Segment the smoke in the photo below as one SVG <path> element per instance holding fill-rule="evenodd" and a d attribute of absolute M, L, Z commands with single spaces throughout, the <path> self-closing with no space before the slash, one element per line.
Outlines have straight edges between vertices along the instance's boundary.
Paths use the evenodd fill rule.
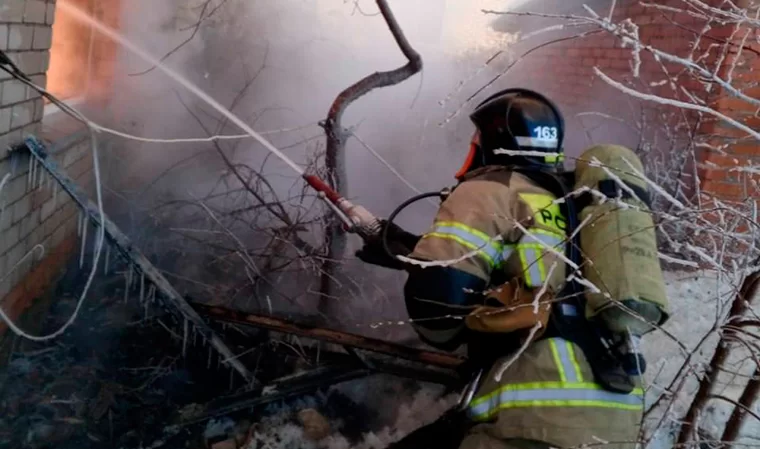
<path fill-rule="evenodd" d="M 299 128 L 293 131 L 270 134 L 266 137 L 302 165 L 319 158 L 326 138 L 319 124 L 339 92 L 371 73 L 396 68 L 406 62 L 373 1 L 213 0 L 207 2 L 134 0 L 123 5 L 120 30 L 132 41 L 158 55 L 172 53 L 165 60 L 225 105 L 234 105 L 233 111 L 259 131 Z M 389 3 L 409 41 L 423 57 L 423 71 L 398 85 L 375 90 L 349 106 L 342 123 L 385 159 L 419 191 L 439 190 L 454 183 L 454 174 L 464 160 L 473 128 L 466 116 L 474 104 L 500 88 L 519 87 L 547 90 L 521 65 L 471 99 L 471 95 L 507 68 L 524 45 L 514 46 L 520 27 L 498 32 L 491 27 L 499 17 L 482 14 L 481 9 L 528 8 L 534 2 L 410 0 L 394 0 Z M 118 193 L 113 202 L 151 214 L 156 203 L 168 199 L 192 200 L 218 191 L 227 168 L 210 143 L 173 145 L 117 140 L 111 144 L 109 186 Z M 116 127 L 139 135 L 160 138 L 207 137 L 198 120 L 212 133 L 240 134 L 162 74 L 126 52 L 120 52 L 108 111 Z M 384 166 L 355 137 L 347 141 L 347 195 L 379 216 L 388 216 L 397 204 L 415 193 Z M 345 315 L 365 331 L 372 322 L 406 318 L 397 289 L 390 291 L 386 285 L 401 285 L 403 275 L 364 266 L 357 261 L 347 260 L 342 268 L 356 280 Z M 251 139 L 220 144 L 232 162 L 258 168 L 275 191 L 284 199 L 303 187 L 296 174 Z M 428 202 L 420 202 L 398 217 L 398 223 L 411 231 L 422 232 L 429 226 L 436 209 Z M 578 153 L 586 138 L 574 121 L 567 140 Z M 362 244 L 358 238 L 349 237 L 348 256 Z M 185 216 L 176 214 L 171 217 L 175 225 L 184 224 Z M 262 237 L 256 233 L 240 236 L 250 242 Z M 319 235 L 304 235 L 310 243 L 320 243 Z M 408 326 L 389 333 L 412 335 Z M 292 278 L 284 288 L 303 286 Z M 531 40 L 535 45 L 549 37 Z M 586 103 L 606 100 L 596 97 Z M 140 226 L 131 232 L 145 232 Z"/>
<path fill-rule="evenodd" d="M 405 62 L 373 1 L 330 0 L 325 2 L 216 0 L 206 2 L 136 0 L 122 6 L 121 29 L 131 40 L 157 54 L 166 54 L 192 35 L 201 12 L 213 15 L 203 21 L 191 39 L 166 59 L 225 104 L 230 104 L 253 76 L 255 80 L 234 110 L 260 131 L 304 126 L 297 131 L 270 136 L 276 144 L 284 147 L 307 141 L 288 149 L 288 154 L 305 163 L 325 140 L 318 122 L 326 117 L 330 105 L 340 91 L 374 71 L 392 69 Z M 466 118 L 472 103 L 447 124 L 440 124 L 471 95 L 511 61 L 516 33 L 526 31 L 514 25 L 514 33 L 496 32 L 490 27 L 499 17 L 481 13 L 481 9 L 547 9 L 546 1 L 509 1 L 483 0 L 472 2 L 429 0 L 395 0 L 390 3 L 411 44 L 423 55 L 424 71 L 401 84 L 371 92 L 350 107 L 343 121 L 421 191 L 439 189 L 453 182 L 453 174 L 464 159 L 472 127 Z M 117 125 L 144 136 L 165 137 L 206 136 L 178 99 L 183 98 L 212 129 L 218 120 L 158 71 L 130 77 L 149 68 L 144 62 L 123 51 L 119 56 L 109 109 Z M 349 195 L 379 215 L 386 215 L 413 191 L 398 180 L 354 138 L 347 145 L 349 175 L 346 183 Z M 179 145 L 139 144 L 123 141 L 118 143 L 126 159 L 115 175 L 127 184 L 145 183 L 164 168 L 198 150 L 211 149 L 209 145 Z M 190 162 L 177 171 L 186 175 L 165 182 L 171 191 L 184 195 L 216 180 L 223 166 L 204 164 L 192 171 Z M 519 66 L 476 98 L 475 102 L 499 88 L 520 86 L 546 91 L 550 86 Z M 250 140 L 241 142 L 235 152 L 237 160 L 256 165 L 268 157 L 265 150 Z M 290 188 L 293 176 L 275 160 L 267 166 L 276 175 L 271 178 L 281 188 Z M 578 129 L 567 134 L 572 149 L 589 145 L 586 134 Z M 430 216 L 417 220 L 405 216 L 403 223 L 421 230 L 428 225 Z M 607 94 L 587 99 L 583 105 L 610 104 Z M 499 50 L 508 50 L 483 71 L 484 63 Z M 240 131 L 228 125 L 221 132 L 228 134 Z M 555 35 L 530 40 L 534 45 Z"/>
<path fill-rule="evenodd" d="M 234 105 L 233 111 L 259 131 L 294 128 L 298 130 L 271 134 L 267 137 L 297 162 L 305 165 L 318 158 L 324 147 L 324 132 L 318 124 L 339 92 L 372 72 L 394 69 L 405 62 L 374 2 L 331 2 L 211 0 L 207 2 L 137 0 L 123 4 L 118 28 L 133 42 L 158 56 L 172 52 L 165 60 L 223 104 Z M 477 79 L 456 92 L 510 36 L 488 30 L 490 19 L 480 13 L 480 7 L 493 6 L 492 0 L 470 5 L 453 2 L 396 0 L 390 3 L 411 44 L 423 55 L 424 71 L 401 84 L 371 92 L 348 108 L 343 122 L 393 166 L 420 191 L 438 190 L 453 183 L 453 175 L 465 157 L 472 128 L 464 113 L 442 126 L 444 120 L 478 84 Z M 165 252 L 162 231 L 152 231 L 143 224 L 155 214 L 155 206 L 168 200 L 192 200 L 220 190 L 220 178 L 229 171 L 211 144 L 203 143 L 175 145 L 137 142 L 112 137 L 105 160 L 112 215 L 128 211 L 133 221 L 118 221 L 134 237 L 140 237 L 141 247 Z M 118 54 L 108 108 L 101 118 L 118 129 L 146 137 L 167 138 L 207 137 L 198 120 L 213 134 L 240 134 L 238 130 L 226 123 L 161 73 L 124 50 Z M 347 195 L 382 217 L 414 192 L 371 155 L 356 138 L 347 143 Z M 220 144 L 230 161 L 259 169 L 280 197 L 287 198 L 303 187 L 301 179 L 251 139 Z M 371 282 L 361 282 L 368 298 L 380 295 L 386 305 L 370 317 L 400 319 L 405 315 L 396 292 L 381 291 Z M 423 202 L 398 218 L 401 224 L 419 233 L 428 226 L 436 209 Z M 366 279 L 397 276 L 348 262 L 345 270 L 359 273 L 368 271 Z M 186 215 L 174 213 L 169 221 L 152 222 L 160 227 L 193 227 Z M 185 254 L 176 258 L 188 266 L 203 267 Z M 359 322 L 370 323 L 369 315 L 349 313 Z M 181 275 L 197 279 L 198 272 L 187 268 Z M 303 235 L 310 243 L 319 244 L 319 235 Z M 248 242 L 262 237 L 254 233 L 240 236 Z M 292 280 L 283 288 L 304 286 Z M 360 242 L 351 237 L 351 253 Z M 482 78 L 494 75 L 486 70 L 478 75 Z M 375 307 L 371 300 L 361 307 Z M 196 27 L 200 15 L 206 18 Z"/>
<path fill-rule="evenodd" d="M 392 69 L 405 62 L 373 2 L 342 2 L 263 1 L 249 2 L 228 0 L 199 30 L 196 37 L 167 59 L 222 102 L 230 103 L 254 73 L 261 69 L 243 101 L 234 110 L 260 130 L 308 126 L 300 131 L 271 137 L 276 144 L 287 146 L 309 138 L 315 139 L 287 151 L 302 162 L 324 140 L 317 122 L 325 118 L 332 101 L 341 90 L 374 71 Z M 502 33 L 488 33 L 488 20 L 479 9 L 497 2 L 448 2 L 417 0 L 390 3 L 411 44 L 421 53 L 425 66 L 422 73 L 397 86 L 377 90 L 357 101 L 348 111 L 344 122 L 421 190 L 438 189 L 452 182 L 454 173 L 465 157 L 469 132 L 456 129 L 466 122 L 466 115 L 442 128 L 439 124 L 457 103 L 457 95 L 442 108 L 439 103 L 498 47 Z M 148 137 L 204 136 L 177 97 L 189 98 L 156 70 L 142 76 L 125 76 L 146 69 L 145 63 L 125 54 L 119 60 L 111 108 L 119 124 Z M 190 34 L 200 11 L 197 2 L 169 1 L 158 4 L 146 0 L 129 2 L 122 14 L 122 30 L 133 40 L 157 54 L 165 54 Z M 398 202 L 412 193 L 353 138 L 348 144 L 349 194 L 380 215 L 389 213 Z M 147 174 L 191 151 L 187 146 L 173 147 L 125 143 L 129 148 L 129 164 L 120 171 Z M 240 143 L 238 155 L 248 163 L 259 164 L 267 154 L 250 140 Z M 176 191 L 192 189 L 199 179 L 192 175 L 192 182 L 171 184 Z M 226 134 L 238 131 L 227 126 Z M 220 3 L 212 1 L 209 10 Z M 208 173 L 212 180 L 218 173 Z M 282 176 L 292 175 L 283 169 Z"/>

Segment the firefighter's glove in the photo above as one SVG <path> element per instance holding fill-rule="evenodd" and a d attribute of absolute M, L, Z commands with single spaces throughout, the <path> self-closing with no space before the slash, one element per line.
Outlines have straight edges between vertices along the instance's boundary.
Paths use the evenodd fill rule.
<path fill-rule="evenodd" d="M 540 293 L 540 289 L 528 289 L 521 285 L 519 281 L 513 280 L 500 286 L 487 294 L 486 305 L 480 306 L 471 312 L 465 319 L 466 326 L 475 331 L 489 333 L 509 333 L 517 331 L 526 331 L 534 327 L 538 321 L 543 325 L 536 333 L 536 339 L 543 334 L 548 324 L 551 307 L 552 294 L 548 289 L 542 295 L 536 303 L 535 296 Z"/>
<path fill-rule="evenodd" d="M 354 254 L 363 262 L 397 270 L 405 270 L 405 264 L 394 257 L 391 257 L 384 248 L 382 240 L 382 230 L 388 227 L 387 237 L 388 247 L 395 257 L 396 255 L 407 256 L 413 251 L 420 237 L 404 230 L 398 226 L 385 220 L 381 220 L 381 233 L 365 240 L 364 246 Z"/>

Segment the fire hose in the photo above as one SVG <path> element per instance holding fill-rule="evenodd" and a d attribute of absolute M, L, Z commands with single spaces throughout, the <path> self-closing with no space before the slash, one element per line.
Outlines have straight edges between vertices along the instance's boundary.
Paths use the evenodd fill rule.
<path fill-rule="evenodd" d="M 304 169 L 299 166 L 260 134 L 255 131 L 246 123 L 185 77 L 143 49 L 134 44 L 114 30 L 88 15 L 87 13 L 65 0 L 57 2 L 57 7 L 69 14 L 76 20 L 87 24 L 133 53 L 151 64 L 209 105 L 265 147 L 270 152 L 295 171 L 313 188 L 343 223 L 345 231 L 358 234 L 365 240 L 379 237 L 382 230 L 382 224 L 379 219 L 362 206 L 353 204 L 342 196 L 316 175 L 305 173 Z"/>
<path fill-rule="evenodd" d="M 303 177 L 310 186 L 316 190 L 326 203 L 341 219 L 345 225 L 344 229 L 348 232 L 357 233 L 366 241 L 379 238 L 382 250 L 392 259 L 396 256 L 390 248 L 389 241 L 389 232 L 394 220 L 404 209 L 421 200 L 433 197 L 443 200 L 450 194 L 451 190 L 447 189 L 419 194 L 406 200 L 396 207 L 384 223 L 361 205 L 355 205 L 341 196 L 327 185 L 319 178 L 313 175 L 303 175 Z"/>

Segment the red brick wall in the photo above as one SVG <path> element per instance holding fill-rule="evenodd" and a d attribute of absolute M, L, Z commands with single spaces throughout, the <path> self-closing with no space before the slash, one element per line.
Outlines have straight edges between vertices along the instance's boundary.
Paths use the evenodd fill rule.
<path fill-rule="evenodd" d="M 701 128 L 710 145 L 718 149 L 704 149 L 702 155 L 705 165 L 703 172 L 703 189 L 729 201 L 741 201 L 751 198 L 757 197 L 760 170 L 756 173 L 735 171 L 737 168 L 760 164 L 760 146 L 757 139 L 721 120 L 712 119 Z M 751 30 L 743 51 L 731 53 L 721 68 L 721 77 L 732 80 L 732 85 L 738 88 L 745 94 L 754 98 L 760 97 L 760 90 L 756 86 L 760 78 L 757 70 L 760 66 L 759 46 L 756 41 L 757 31 Z M 760 130 L 760 118 L 756 115 L 760 106 L 736 97 L 724 89 L 719 89 L 711 99 L 710 106 L 755 130 Z M 739 29 L 732 40 L 740 45 L 746 29 Z M 729 29 L 723 33 L 730 36 Z"/>
<path fill-rule="evenodd" d="M 747 135 L 708 116 L 699 117 L 697 113 L 649 102 L 642 102 L 616 90 L 594 74 L 593 68 L 597 67 L 612 78 L 640 91 L 681 100 L 688 100 L 681 88 L 686 88 L 694 97 L 707 102 L 721 112 L 740 119 L 751 126 L 760 125 L 760 119 L 751 115 L 759 108 L 734 98 L 726 98 L 717 87 L 708 92 L 694 74 L 686 73 L 682 66 L 666 61 L 656 61 L 647 51 L 642 51 L 640 77 L 632 76 L 632 50 L 621 46 L 621 40 L 607 32 L 603 31 L 579 38 L 551 44 L 531 53 L 522 60 L 509 77 L 509 83 L 537 89 L 557 101 L 568 121 L 568 153 L 573 156 L 592 143 L 621 143 L 636 147 L 640 136 L 628 126 L 643 120 L 647 129 L 645 136 L 654 146 L 650 157 L 645 158 L 650 170 L 664 164 L 678 152 L 689 151 L 690 132 L 699 136 L 695 142 L 708 141 L 713 145 L 728 145 L 722 152 L 695 148 L 699 182 L 704 196 L 736 201 L 752 196 L 757 178 L 729 171 L 737 165 L 751 162 L 760 156 L 760 149 L 752 138 L 737 144 L 734 139 Z M 719 45 L 731 38 L 733 27 L 719 27 L 714 24 L 708 33 L 701 39 L 696 51 L 691 50 L 706 21 L 687 14 L 663 11 L 645 7 L 638 1 L 624 0 L 617 3 L 612 23 L 618 23 L 628 18 L 639 27 L 639 34 L 643 43 L 680 57 L 700 57 L 710 45 Z M 744 64 L 735 70 L 733 83 L 741 87 L 760 80 L 756 70 L 760 63 L 758 56 L 750 51 L 760 47 L 756 44 L 740 56 Z M 689 162 L 680 180 L 692 188 L 696 185 L 693 162 Z M 703 62 L 712 69 L 716 68 L 718 52 L 714 51 Z M 683 8 L 684 1 L 663 0 L 655 3 Z M 678 89 L 672 89 L 664 70 L 675 78 Z M 721 64 L 721 73 L 725 73 L 732 60 L 730 56 Z M 607 15 L 609 5 L 598 7 L 597 12 Z M 667 132 L 680 123 L 677 136 Z M 617 120 L 608 119 L 597 113 L 613 115 Z M 757 96 L 760 90 L 756 88 L 747 92 Z M 743 31 L 734 36 L 733 41 L 739 41 Z M 593 126 L 590 139 L 586 129 Z"/>
<path fill-rule="evenodd" d="M 50 52 L 50 68 L 48 72 L 48 90 L 59 98 L 63 99 L 87 96 L 90 103 L 96 100 L 106 100 L 109 95 L 114 73 L 115 62 L 118 46 L 114 41 L 93 30 L 88 25 L 65 13 L 58 11 L 54 17 L 52 46 Z M 68 0 L 75 6 L 87 12 L 106 25 L 118 29 L 121 10 L 121 0 Z"/>
<path fill-rule="evenodd" d="M 118 44 L 112 40 L 96 33 L 93 45 L 93 50 L 95 62 L 91 76 L 92 83 L 89 94 L 92 98 L 106 103 L 110 97 L 115 73 L 116 61 L 119 48 Z M 119 29 L 121 14 L 121 0 L 98 0 L 93 2 L 93 15 L 100 21 L 106 25 L 115 29 Z"/>

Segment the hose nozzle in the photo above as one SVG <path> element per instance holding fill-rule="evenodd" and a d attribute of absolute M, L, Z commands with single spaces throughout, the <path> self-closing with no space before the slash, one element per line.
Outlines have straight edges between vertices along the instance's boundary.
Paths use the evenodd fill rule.
<path fill-rule="evenodd" d="M 382 228 L 380 220 L 362 206 L 355 205 L 343 197 L 330 187 L 323 181 L 314 175 L 303 175 L 306 182 L 316 190 L 329 206 L 344 223 L 344 229 L 348 232 L 356 232 L 365 239 L 379 236 Z"/>
<path fill-rule="evenodd" d="M 370 238 L 379 236 L 382 229 L 381 221 L 364 207 L 360 205 L 355 205 L 344 198 L 342 198 L 338 201 L 337 205 L 352 221 L 357 232 L 363 237 Z"/>

